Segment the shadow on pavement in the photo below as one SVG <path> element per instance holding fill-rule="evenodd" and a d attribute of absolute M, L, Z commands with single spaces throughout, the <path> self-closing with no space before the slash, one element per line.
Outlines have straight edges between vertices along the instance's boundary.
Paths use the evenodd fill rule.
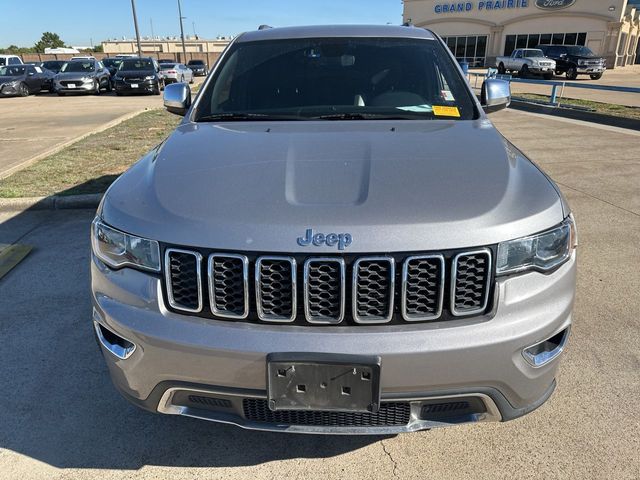
<path fill-rule="evenodd" d="M 0 384 L 4 387 L 0 399 L 0 447 L 60 468 L 138 469 L 146 465 L 211 467 L 248 466 L 289 458 L 327 458 L 358 449 L 379 441 L 382 437 L 314 436 L 251 432 L 235 427 L 178 417 L 156 415 L 140 410 L 121 398 L 112 385 L 102 356 L 94 340 L 91 322 L 89 263 L 89 226 L 95 212 L 90 210 L 30 210 L 8 219 L 0 215 L 0 243 L 25 243 L 35 247 L 30 255 L 0 281 Z"/>

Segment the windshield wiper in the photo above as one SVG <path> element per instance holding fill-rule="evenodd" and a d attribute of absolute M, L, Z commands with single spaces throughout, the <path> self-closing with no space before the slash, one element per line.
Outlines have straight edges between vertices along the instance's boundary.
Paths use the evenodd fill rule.
<path fill-rule="evenodd" d="M 197 118 L 197 122 L 235 121 L 258 121 L 301 120 L 307 120 L 307 118 L 294 115 L 267 114 L 257 113 L 236 113 L 231 112 L 227 113 L 222 113 L 207 115 Z"/>
<path fill-rule="evenodd" d="M 371 120 L 375 119 L 394 120 L 406 120 L 420 118 L 424 118 L 423 114 L 407 115 L 395 114 L 362 113 L 357 113 L 350 112 L 346 113 L 341 113 L 321 115 L 316 117 L 312 117 L 312 119 L 329 120 Z"/>

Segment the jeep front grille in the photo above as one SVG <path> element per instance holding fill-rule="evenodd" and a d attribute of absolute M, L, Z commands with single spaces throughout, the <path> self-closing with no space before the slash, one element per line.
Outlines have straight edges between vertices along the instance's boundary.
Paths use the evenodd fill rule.
<path fill-rule="evenodd" d="M 460 317 L 483 315 L 490 311 L 493 286 L 492 248 L 416 255 L 400 255 L 363 256 L 351 255 L 322 257 L 259 255 L 189 250 L 176 248 L 165 248 L 164 272 L 167 309 L 213 319 L 271 323 L 292 323 L 300 325 L 331 325 L 376 324 L 450 320 Z"/>
<path fill-rule="evenodd" d="M 489 277 L 488 273 L 491 268 L 491 256 L 489 250 L 480 250 L 478 251 L 458 254 L 454 259 L 453 263 L 452 296 L 451 302 L 453 315 L 468 315 L 480 313 L 485 310 L 487 302 L 489 286 Z"/>

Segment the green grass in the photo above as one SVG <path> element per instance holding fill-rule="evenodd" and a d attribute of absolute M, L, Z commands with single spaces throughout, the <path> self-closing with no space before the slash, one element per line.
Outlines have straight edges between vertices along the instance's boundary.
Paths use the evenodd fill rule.
<path fill-rule="evenodd" d="M 67 147 L 59 152 L 43 159 L 28 167 L 0 181 L 0 198 L 37 197 L 41 196 L 103 193 L 115 179 L 147 152 L 163 140 L 178 124 L 181 118 L 162 110 L 151 110 L 142 113 L 111 128 L 88 137 Z"/>
<path fill-rule="evenodd" d="M 597 113 L 608 115 L 634 119 L 640 119 L 640 108 L 615 104 L 604 103 L 581 99 L 576 99 L 562 98 L 560 101 L 561 105 L 574 106 L 588 109 Z M 536 101 L 549 102 L 551 96 L 526 93 L 519 93 L 514 95 L 514 98 L 519 98 Z"/>

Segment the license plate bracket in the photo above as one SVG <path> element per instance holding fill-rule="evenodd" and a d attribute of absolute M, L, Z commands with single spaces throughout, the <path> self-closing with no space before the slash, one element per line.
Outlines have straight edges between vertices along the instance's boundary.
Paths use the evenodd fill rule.
<path fill-rule="evenodd" d="M 294 353 L 270 354 L 267 358 L 267 378 L 268 404 L 271 411 L 284 410 L 311 410 L 332 411 L 377 412 L 380 405 L 380 383 L 381 361 L 380 357 L 370 356 Z"/>

